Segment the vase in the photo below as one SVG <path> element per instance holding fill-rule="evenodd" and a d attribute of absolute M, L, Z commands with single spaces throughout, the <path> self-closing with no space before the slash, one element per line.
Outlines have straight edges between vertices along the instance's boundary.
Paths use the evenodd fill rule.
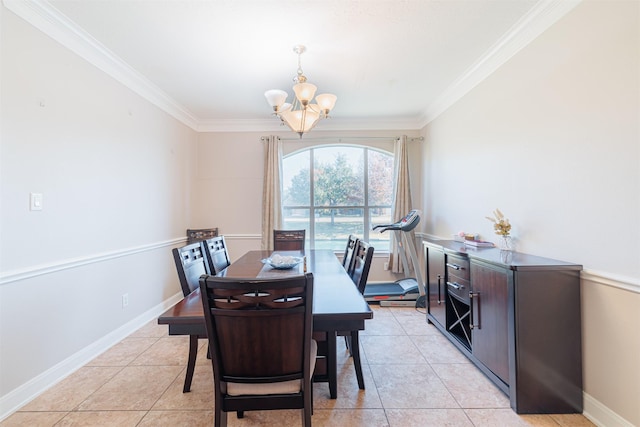
<path fill-rule="evenodd" d="M 502 263 L 507 264 L 511 264 L 513 257 L 514 252 L 510 250 L 500 250 L 500 259 Z"/>
<path fill-rule="evenodd" d="M 499 240 L 498 246 L 501 250 L 508 251 L 512 251 L 514 250 L 513 241 L 510 235 L 501 235 L 500 238 L 500 242 Z"/>

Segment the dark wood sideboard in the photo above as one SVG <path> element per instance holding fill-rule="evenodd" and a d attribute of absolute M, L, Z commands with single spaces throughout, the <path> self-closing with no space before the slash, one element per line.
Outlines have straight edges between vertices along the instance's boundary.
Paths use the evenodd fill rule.
<path fill-rule="evenodd" d="M 517 413 L 583 413 L 581 334 L 580 279 L 581 265 L 515 252 L 502 251 L 496 248 L 475 248 L 453 240 L 425 240 L 423 244 L 426 268 L 427 308 L 427 321 L 435 326 L 509 397 L 511 406 Z"/>

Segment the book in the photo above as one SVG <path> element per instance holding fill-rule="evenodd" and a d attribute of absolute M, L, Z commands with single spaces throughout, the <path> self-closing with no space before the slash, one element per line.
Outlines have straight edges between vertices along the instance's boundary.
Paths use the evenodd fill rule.
<path fill-rule="evenodd" d="M 493 247 L 495 246 L 493 242 L 478 240 L 465 240 L 465 244 L 470 246 L 479 247 Z"/>

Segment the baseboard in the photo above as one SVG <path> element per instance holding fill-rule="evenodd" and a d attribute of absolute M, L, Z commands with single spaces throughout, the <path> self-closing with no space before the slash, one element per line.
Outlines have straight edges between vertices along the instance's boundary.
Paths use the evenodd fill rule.
<path fill-rule="evenodd" d="M 634 425 L 588 394 L 583 392 L 584 406 L 583 415 L 599 427 L 634 427 Z"/>
<path fill-rule="evenodd" d="M 180 292 L 138 316 L 127 323 L 76 353 L 19 387 L 0 398 L 0 422 L 7 417 L 48 389 L 98 356 L 161 314 L 182 299 L 184 295 Z"/>

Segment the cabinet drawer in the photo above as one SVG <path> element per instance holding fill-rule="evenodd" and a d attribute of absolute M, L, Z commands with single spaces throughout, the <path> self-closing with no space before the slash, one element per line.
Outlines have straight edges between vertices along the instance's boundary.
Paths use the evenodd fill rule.
<path fill-rule="evenodd" d="M 469 260 L 464 258 L 450 255 L 448 255 L 446 265 L 448 278 L 454 276 L 461 279 L 466 280 L 470 280 L 469 265 Z"/>
<path fill-rule="evenodd" d="M 470 305 L 470 282 L 467 280 L 458 278 L 454 276 L 450 276 L 447 281 L 447 289 L 448 293 L 456 296 L 460 300 Z"/>

